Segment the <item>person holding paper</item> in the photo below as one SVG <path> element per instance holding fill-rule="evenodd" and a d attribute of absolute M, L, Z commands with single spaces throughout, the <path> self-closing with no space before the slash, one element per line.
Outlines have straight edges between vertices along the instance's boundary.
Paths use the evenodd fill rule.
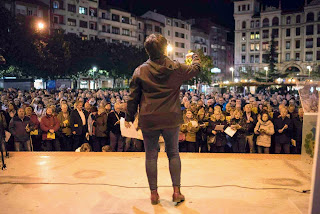
<path fill-rule="evenodd" d="M 271 141 L 271 137 L 274 133 L 274 126 L 270 119 L 270 118 L 267 111 L 263 111 L 261 114 L 261 120 L 258 121 L 255 127 L 254 132 L 257 136 L 258 135 L 256 143 L 258 147 L 258 153 L 263 153 L 268 154 L 270 153 Z"/>
<path fill-rule="evenodd" d="M 237 108 L 234 112 L 233 117 L 230 122 L 230 128 L 237 132 L 236 133 L 232 138 L 232 149 L 234 153 L 245 153 L 246 151 L 246 120 L 243 116 L 242 112 L 238 109 Z"/>
<path fill-rule="evenodd" d="M 51 107 L 47 107 L 45 116 L 41 118 L 40 125 L 41 130 L 43 131 L 42 135 L 42 139 L 44 142 L 44 150 L 47 151 L 53 151 L 53 147 L 54 147 L 54 151 L 61 151 L 60 143 L 56 134 L 60 127 L 60 123 L 57 117 L 53 113 L 52 107 L 50 106 Z"/>
<path fill-rule="evenodd" d="M 195 119 L 193 114 L 191 110 L 187 110 L 185 117 L 184 124 L 181 125 L 181 133 L 182 131 L 185 135 L 186 139 L 185 144 L 187 148 L 187 152 L 199 152 L 199 148 L 198 146 L 198 151 L 196 151 L 196 133 L 197 133 L 199 129 L 199 125 L 197 120 Z"/>
<path fill-rule="evenodd" d="M 29 117 L 32 124 L 32 126 L 30 126 L 30 133 L 33 149 L 33 151 L 41 151 L 41 136 L 39 132 L 40 124 L 40 123 L 37 116 L 34 112 L 32 107 L 30 106 L 28 107 L 26 107 L 25 112 L 26 112 L 26 116 Z"/>
<path fill-rule="evenodd" d="M 226 150 L 224 148 L 227 142 L 226 135 L 224 132 L 227 126 L 227 121 L 226 123 L 225 117 L 221 110 L 220 111 L 216 110 L 213 115 L 211 115 L 208 127 L 207 128 L 208 139 L 215 137 L 215 139 L 214 141 L 209 143 L 210 147 L 210 152 L 213 153 L 222 153 Z"/>
<path fill-rule="evenodd" d="M 151 192 L 151 204 L 159 204 L 159 196 L 157 190 L 157 163 L 159 146 L 158 141 L 161 133 L 164 138 L 169 162 L 169 166 L 174 192 L 172 198 L 174 202 L 182 202 L 186 198 L 180 193 L 181 177 L 181 163 L 179 153 L 179 127 L 183 122 L 181 107 L 179 98 L 180 92 L 180 88 L 184 81 L 188 80 L 200 73 L 200 60 L 197 54 L 189 53 L 187 58 L 191 58 L 192 63 L 189 65 L 173 61 L 167 57 L 167 48 L 168 44 L 166 38 L 159 34 L 151 34 L 146 40 L 144 44 L 146 51 L 149 56 L 149 60 L 137 68 L 134 72 L 130 85 L 130 95 L 127 103 L 126 126 L 130 126 L 129 122 L 133 122 L 138 108 L 140 109 L 139 118 L 139 122 L 143 135 L 146 154 L 146 169 L 149 185 Z"/>
<path fill-rule="evenodd" d="M 59 139 L 61 143 L 62 150 L 65 151 L 72 151 L 72 140 L 71 136 L 70 119 L 70 114 L 68 110 L 68 105 L 64 103 L 62 103 L 61 106 L 61 110 L 59 113 L 57 117 L 60 123 L 60 137 Z"/>

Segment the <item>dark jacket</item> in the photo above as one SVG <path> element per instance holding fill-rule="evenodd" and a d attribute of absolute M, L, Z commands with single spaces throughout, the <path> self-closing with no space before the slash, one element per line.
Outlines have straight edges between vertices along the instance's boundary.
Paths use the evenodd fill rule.
<path fill-rule="evenodd" d="M 104 111 L 102 114 L 98 115 L 98 114 L 96 115 L 95 124 L 95 133 L 96 137 L 107 137 L 107 122 L 108 116 Z"/>
<path fill-rule="evenodd" d="M 121 112 L 118 114 L 114 111 L 108 114 L 107 123 L 107 127 L 108 131 L 112 131 L 111 132 L 118 135 L 121 134 L 120 127 L 120 123 L 116 124 L 118 120 L 118 117 L 120 121 L 121 117 L 125 118 L 125 113 Z"/>
<path fill-rule="evenodd" d="M 71 112 L 70 117 L 70 125 L 72 133 L 74 130 L 76 133 L 76 135 L 81 135 L 86 132 L 88 125 L 87 127 L 88 112 L 84 110 L 82 110 L 85 116 L 86 122 L 86 123 L 84 126 L 82 120 L 76 108 Z"/>
<path fill-rule="evenodd" d="M 52 115 L 49 116 L 47 115 L 41 118 L 40 127 L 43 132 L 42 135 L 42 140 L 53 140 L 47 138 L 47 135 L 50 129 L 53 129 L 56 136 L 55 137 L 57 140 L 57 131 L 59 130 L 60 126 L 60 121 L 58 120 L 56 116 Z"/>
<path fill-rule="evenodd" d="M 5 112 L 1 110 L 0 113 L 0 140 L 3 136 L 4 138 L 5 132 L 5 131 L 7 128 L 7 124 L 5 116 Z"/>
<path fill-rule="evenodd" d="M 227 127 L 227 123 L 224 119 L 224 121 L 213 121 L 211 119 L 207 128 L 207 132 L 208 136 L 216 136 L 215 142 L 215 146 L 225 146 L 227 142 L 226 136 L 225 132 L 219 131 L 218 130 L 216 135 L 215 135 L 211 132 L 216 129 L 214 128 L 218 125 L 224 125 L 224 131 Z"/>
<path fill-rule="evenodd" d="M 247 118 L 243 117 L 239 119 L 232 118 L 230 122 L 230 127 L 231 125 L 235 125 L 239 124 L 241 126 L 240 130 L 239 128 L 233 137 L 232 137 L 233 139 L 242 138 L 246 137 L 246 132 L 247 126 L 246 119 Z"/>
<path fill-rule="evenodd" d="M 22 121 L 18 116 L 16 116 L 12 118 L 9 125 L 9 130 L 12 135 L 13 135 L 15 143 L 16 142 L 24 142 L 30 140 L 30 134 L 26 130 L 27 125 L 29 125 L 30 128 L 32 125 L 30 119 L 30 118 L 25 116 Z"/>
<path fill-rule="evenodd" d="M 292 131 L 293 129 L 292 120 L 287 117 L 286 116 L 283 120 L 281 116 L 280 118 L 276 118 L 274 123 L 275 135 L 275 141 L 281 144 L 290 143 L 290 142 L 292 138 Z M 279 133 L 279 129 L 281 129 L 286 125 L 288 125 L 288 128 L 286 129 L 281 133 Z"/>
<path fill-rule="evenodd" d="M 253 122 L 247 123 L 247 116 L 246 112 L 244 112 L 243 117 L 245 119 L 246 123 L 246 135 L 250 135 L 254 134 L 254 129 L 258 121 L 257 120 L 257 115 L 252 112 L 251 113 L 251 117 L 253 120 Z"/>
<path fill-rule="evenodd" d="M 130 93 L 127 105 L 126 121 L 130 121 L 133 122 L 137 112 L 138 104 L 140 109 L 139 116 L 139 128 L 147 130 L 154 130 L 177 127 L 184 122 L 183 120 L 179 97 L 180 93 L 180 87 L 184 81 L 188 80 L 197 75 L 200 71 L 200 60 L 197 55 L 193 55 L 193 60 L 192 65 L 181 64 L 178 62 L 170 60 L 168 57 L 164 57 L 158 60 L 154 61 L 149 60 L 137 68 L 134 73 L 130 85 Z"/>
<path fill-rule="evenodd" d="M 303 121 L 303 117 L 302 120 L 299 116 L 293 119 L 293 133 L 292 138 L 298 142 L 302 143 L 302 135 Z"/>

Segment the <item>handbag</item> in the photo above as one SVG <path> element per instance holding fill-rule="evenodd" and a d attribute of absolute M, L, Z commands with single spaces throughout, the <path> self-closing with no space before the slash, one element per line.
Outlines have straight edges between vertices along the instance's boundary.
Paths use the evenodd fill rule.
<path fill-rule="evenodd" d="M 207 139 L 207 143 L 210 144 L 215 144 L 216 142 L 216 136 L 208 136 Z"/>
<path fill-rule="evenodd" d="M 186 137 L 184 133 L 180 132 L 179 135 L 179 142 L 182 142 L 186 140 Z"/>

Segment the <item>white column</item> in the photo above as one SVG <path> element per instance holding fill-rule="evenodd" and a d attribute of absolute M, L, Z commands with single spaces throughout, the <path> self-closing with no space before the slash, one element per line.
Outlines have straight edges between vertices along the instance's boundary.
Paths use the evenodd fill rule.
<path fill-rule="evenodd" d="M 319 144 L 320 130 L 320 108 L 318 108 L 318 115 L 316 131 L 315 142 L 314 156 L 313 163 L 313 171 L 312 176 L 311 191 L 309 207 L 309 214 L 319 214 L 320 212 L 320 156 L 320 148 Z M 319 102 L 320 104 L 320 99 Z"/>

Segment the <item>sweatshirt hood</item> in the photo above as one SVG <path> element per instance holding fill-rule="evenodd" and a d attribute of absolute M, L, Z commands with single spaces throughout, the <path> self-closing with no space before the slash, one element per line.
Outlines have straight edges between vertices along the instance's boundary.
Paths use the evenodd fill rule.
<path fill-rule="evenodd" d="M 171 60 L 167 57 L 166 56 L 164 57 L 153 61 L 149 59 L 146 63 L 147 64 L 148 64 L 155 69 L 150 70 L 151 74 L 156 78 L 161 79 L 165 79 L 169 77 L 172 73 L 174 70 L 178 68 L 178 66 L 175 62 Z"/>

